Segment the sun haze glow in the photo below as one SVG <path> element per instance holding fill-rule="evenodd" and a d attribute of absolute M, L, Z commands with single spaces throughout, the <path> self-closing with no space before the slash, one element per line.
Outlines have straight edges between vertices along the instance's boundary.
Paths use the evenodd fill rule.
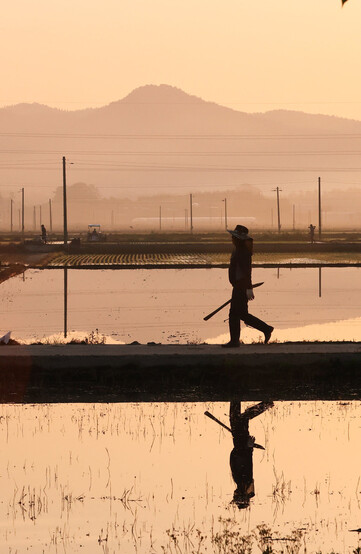
<path fill-rule="evenodd" d="M 43 0 L 4 2 L 2 9 L 0 41 L 1 51 L 0 67 L 2 78 L 0 106 L 26 102 L 37 102 L 69 110 L 87 107 L 97 107 L 122 98 L 139 85 L 164 83 L 179 87 L 189 93 L 243 111 L 256 112 L 282 108 L 337 115 L 361 120 L 361 75 L 359 69 L 361 42 L 361 2 L 353 0 L 341 7 L 341 0 L 280 0 L 276 2 L 239 0 L 152 0 L 64 0 L 60 3 Z"/>

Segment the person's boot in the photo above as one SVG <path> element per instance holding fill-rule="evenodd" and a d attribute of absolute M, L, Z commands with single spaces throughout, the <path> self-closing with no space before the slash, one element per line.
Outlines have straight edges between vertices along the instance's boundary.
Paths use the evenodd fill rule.
<path fill-rule="evenodd" d="M 228 341 L 230 342 L 221 345 L 223 349 L 224 348 L 239 348 L 240 346 L 240 341 L 236 342 L 232 341 Z"/>
<path fill-rule="evenodd" d="M 274 329 L 275 328 L 267 324 L 258 318 L 250 314 L 248 314 L 246 318 L 244 320 L 245 324 L 254 328 L 264 333 L 264 342 L 266 345 L 269 341 L 272 333 Z"/>
<path fill-rule="evenodd" d="M 230 341 L 227 343 L 222 345 L 223 348 L 236 348 L 240 347 L 240 319 L 236 318 L 231 318 L 230 316 L 229 321 Z"/>
<path fill-rule="evenodd" d="M 264 332 L 264 342 L 266 345 L 269 341 L 272 333 L 274 329 L 274 327 L 270 326 L 269 325 L 269 329 L 265 331 Z"/>

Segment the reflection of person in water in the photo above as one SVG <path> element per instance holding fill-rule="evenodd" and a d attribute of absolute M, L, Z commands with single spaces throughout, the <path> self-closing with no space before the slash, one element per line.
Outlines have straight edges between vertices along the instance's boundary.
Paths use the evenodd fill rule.
<path fill-rule="evenodd" d="M 241 402 L 233 400 L 230 404 L 230 423 L 234 446 L 230 456 L 230 463 L 232 475 L 237 487 L 234 492 L 233 501 L 240 509 L 249 507 L 250 499 L 255 495 L 254 491 L 253 468 L 253 448 L 265 448 L 255 443 L 255 438 L 250 435 L 249 430 L 249 420 L 261 414 L 274 405 L 272 401 L 263 401 L 247 409 L 241 414 Z"/>

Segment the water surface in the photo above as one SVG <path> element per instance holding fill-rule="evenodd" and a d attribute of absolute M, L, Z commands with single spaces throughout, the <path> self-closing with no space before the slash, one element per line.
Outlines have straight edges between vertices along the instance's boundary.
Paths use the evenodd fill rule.
<path fill-rule="evenodd" d="M 228 341 L 228 307 L 206 322 L 202 321 L 204 316 L 226 301 L 231 295 L 226 269 L 211 269 L 97 270 L 67 270 L 67 328 L 69 332 L 83 332 L 87 334 L 97 329 L 111 340 L 128 343 L 136 340 L 140 342 L 175 343 L 199 342 L 220 343 Z M 361 340 L 361 291 L 360 268 L 321 268 L 284 269 L 254 268 L 253 282 L 264 281 L 264 285 L 256 290 L 256 299 L 249 304 L 249 311 L 275 327 L 273 340 Z M 1 284 L 2 329 L 4 333 L 11 330 L 15 338 L 24 339 L 43 338 L 64 332 L 64 269 L 30 270 Z M 262 339 L 256 330 L 243 327 L 241 339 L 248 343 Z"/>
<path fill-rule="evenodd" d="M 3 448 L 0 463 L 1 500 L 0 505 L 0 536 L 1 552 L 88 552 L 156 553 L 233 552 L 220 549 L 232 529 L 232 541 L 246 540 L 256 548 L 262 526 L 266 526 L 272 552 L 352 552 L 358 545 L 358 534 L 352 531 L 361 525 L 361 493 L 359 457 L 361 402 L 278 402 L 249 422 L 249 432 L 265 450 L 254 449 L 252 453 L 254 493 L 247 506 L 239 507 L 233 502 L 236 485 L 231 475 L 230 456 L 233 445 L 231 434 L 203 414 L 206 409 L 229 426 L 229 403 L 190 404 L 4 405 L 0 407 L 0 435 Z M 242 403 L 242 412 L 255 403 Z"/>

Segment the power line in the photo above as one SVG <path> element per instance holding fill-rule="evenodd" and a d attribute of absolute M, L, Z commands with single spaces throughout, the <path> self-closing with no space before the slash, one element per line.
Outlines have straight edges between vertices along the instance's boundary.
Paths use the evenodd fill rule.
<path fill-rule="evenodd" d="M 242 187 L 248 187 L 256 190 L 259 187 L 269 188 L 270 186 L 274 186 L 274 183 L 194 183 L 180 184 L 172 183 L 172 188 L 183 189 L 200 188 L 205 190 L 205 191 L 211 188 L 236 190 Z M 102 189 L 148 189 L 150 192 L 154 189 L 169 189 L 170 184 L 144 183 L 136 183 L 132 184 L 124 184 L 111 185 L 101 184 L 96 186 Z M 58 184 L 45 185 L 23 181 L 22 181 L 18 183 L 0 184 L 0 188 L 17 188 L 22 185 L 32 186 L 34 188 L 55 189 L 61 186 Z M 310 187 L 314 186 L 311 180 L 302 182 L 289 182 L 286 180 L 283 184 L 283 186 L 294 186 L 298 187 L 301 183 Z M 345 186 L 350 186 L 350 183 L 339 183 Z M 351 186 L 360 186 L 361 183 L 356 183 Z M 303 191 L 309 193 L 310 189 L 305 190 Z"/>
<path fill-rule="evenodd" d="M 37 138 L 65 138 L 76 139 L 80 138 L 89 139 L 112 139 L 117 138 L 121 139 L 134 140 L 144 139 L 163 140 L 232 140 L 237 139 L 241 140 L 246 139 L 264 140 L 295 139 L 332 139 L 336 138 L 353 139 L 361 139 L 361 133 L 336 133 L 314 134 L 310 133 L 304 134 L 234 134 L 112 134 L 106 133 L 102 134 L 80 133 L 48 133 L 2 132 L 0 136 L 4 137 Z"/>
<path fill-rule="evenodd" d="M 214 157 L 231 156 L 312 156 L 330 155 L 335 156 L 361 156 L 361 150 L 344 151 L 336 150 L 288 151 L 281 150 L 265 151 L 187 151 L 119 151 L 67 150 L 67 155 L 102 156 L 186 156 L 192 157 L 197 156 L 203 157 L 210 156 Z M 58 156 L 63 150 L 56 151 L 26 150 L 0 150 L 0 154 L 22 154 L 51 155 Z M 58 162 L 42 162 L 45 163 L 60 163 Z M 31 160 L 23 160 L 28 162 Z"/>
<path fill-rule="evenodd" d="M 361 167 L 319 167 L 273 167 L 225 166 L 207 165 L 203 166 L 171 165 L 162 164 L 162 165 L 128 162 L 94 161 L 96 162 L 74 160 L 72 171 L 82 171 L 86 170 L 97 171 L 141 171 L 154 172 L 173 171 L 186 172 L 190 171 L 197 172 L 305 172 L 309 173 L 318 172 L 357 172 L 361 171 Z M 8 163 L 4 162 L 2 166 L 0 163 L 0 169 L 7 169 L 47 171 L 58 171 L 59 166 L 59 162 L 39 162 L 43 165 L 29 165 L 24 162 L 14 163 Z"/>

